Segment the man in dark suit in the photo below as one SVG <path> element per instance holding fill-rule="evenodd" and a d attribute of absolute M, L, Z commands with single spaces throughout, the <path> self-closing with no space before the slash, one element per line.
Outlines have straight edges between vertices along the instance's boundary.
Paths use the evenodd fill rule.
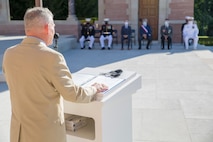
<path fill-rule="evenodd" d="M 137 49 L 141 49 L 141 40 L 147 40 L 146 50 L 147 49 L 149 49 L 149 46 L 152 40 L 152 30 L 150 26 L 148 24 L 148 20 L 147 19 L 143 19 L 142 25 L 139 27 L 139 38 L 138 36 L 139 48 Z"/>
<path fill-rule="evenodd" d="M 169 25 L 169 19 L 166 19 L 164 25 L 162 25 L 160 30 L 161 34 L 161 39 L 162 49 L 164 49 L 165 41 L 167 41 L 167 45 L 169 50 L 171 46 L 171 45 L 173 30 L 173 29 L 171 25 Z"/>
<path fill-rule="evenodd" d="M 121 48 L 123 51 L 123 44 L 124 40 L 127 40 L 128 44 L 128 50 L 129 48 L 129 47 L 131 39 L 131 26 L 129 26 L 127 19 L 124 23 L 124 24 L 121 28 Z"/>

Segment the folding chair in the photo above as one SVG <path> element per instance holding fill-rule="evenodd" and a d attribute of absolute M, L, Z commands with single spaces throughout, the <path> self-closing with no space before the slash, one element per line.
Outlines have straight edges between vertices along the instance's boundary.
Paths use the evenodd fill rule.
<path fill-rule="evenodd" d="M 166 45 L 168 46 L 168 40 L 166 38 L 164 41 L 164 48 L 165 46 Z M 171 37 L 170 49 L 172 49 L 172 39 Z M 161 50 L 163 46 L 162 41 L 161 39 Z M 166 43 L 166 44 L 165 44 L 165 43 Z"/>
<path fill-rule="evenodd" d="M 134 40 L 134 45 L 136 45 L 136 34 L 135 29 L 132 29 L 131 34 L 131 43 L 132 45 L 132 40 Z"/>
<path fill-rule="evenodd" d="M 114 42 L 114 39 L 117 45 L 118 43 L 118 32 L 115 28 L 113 31 L 113 36 L 112 34 L 113 40 Z"/>

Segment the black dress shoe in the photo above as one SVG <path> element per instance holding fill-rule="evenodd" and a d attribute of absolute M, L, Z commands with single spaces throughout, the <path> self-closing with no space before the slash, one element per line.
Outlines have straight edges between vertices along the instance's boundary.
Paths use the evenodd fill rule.
<path fill-rule="evenodd" d="M 142 47 L 137 48 L 140 50 L 141 48 Z"/>
<path fill-rule="evenodd" d="M 91 50 L 93 48 L 90 47 L 87 49 Z"/>
<path fill-rule="evenodd" d="M 82 47 L 80 48 L 83 49 L 86 47 L 84 46 Z"/>
<path fill-rule="evenodd" d="M 105 47 L 100 48 L 103 50 L 105 50 Z"/>
<path fill-rule="evenodd" d="M 109 50 L 112 48 L 108 47 L 108 51 Z"/>

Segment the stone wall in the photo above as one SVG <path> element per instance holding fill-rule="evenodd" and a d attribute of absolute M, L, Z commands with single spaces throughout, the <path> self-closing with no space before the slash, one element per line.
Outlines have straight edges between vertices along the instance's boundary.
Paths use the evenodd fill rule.
<path fill-rule="evenodd" d="M 171 4 L 170 2 L 169 7 L 170 8 L 171 12 L 168 17 L 169 19 L 178 20 L 183 20 L 185 16 L 193 16 L 194 14 L 194 0 L 171 0 Z"/>
<path fill-rule="evenodd" d="M 127 12 L 129 7 L 127 2 L 124 0 L 109 0 L 105 1 L 105 6 L 104 13 L 105 17 L 110 17 L 111 20 L 118 21 L 123 21 L 130 18 L 129 17 L 129 16 Z"/>
<path fill-rule="evenodd" d="M 23 21 L 10 21 L 9 23 L 5 24 L 0 24 L 0 34 L 3 35 L 23 35 L 25 34 L 24 30 L 24 26 Z M 77 22 L 76 24 L 69 23 L 69 21 L 65 22 L 67 21 L 55 21 L 56 27 L 55 26 L 55 31 L 62 35 L 72 35 L 76 37 L 78 37 L 79 30 L 79 26 Z"/>

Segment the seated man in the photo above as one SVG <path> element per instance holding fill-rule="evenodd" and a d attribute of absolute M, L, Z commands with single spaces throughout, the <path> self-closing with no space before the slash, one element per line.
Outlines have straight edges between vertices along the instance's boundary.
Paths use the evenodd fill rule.
<path fill-rule="evenodd" d="M 128 42 L 128 50 L 129 48 L 131 37 L 131 26 L 129 26 L 127 19 L 124 23 L 124 24 L 121 28 L 121 48 L 123 51 L 123 44 L 124 40 L 127 40 Z"/>
<path fill-rule="evenodd" d="M 100 33 L 101 31 L 100 42 L 102 49 L 103 51 L 105 48 L 104 42 L 107 38 L 108 42 L 108 50 L 112 49 L 111 48 L 113 37 L 112 38 L 113 30 L 113 26 L 107 22 L 110 20 L 107 18 L 105 18 L 104 21 L 105 22 L 102 26 L 101 29 Z"/>
<path fill-rule="evenodd" d="M 146 39 L 144 40 L 148 40 L 147 41 L 146 49 L 149 49 L 149 46 L 152 40 L 152 32 L 151 28 L 148 24 L 148 20 L 147 19 L 143 19 L 142 25 L 139 27 L 139 35 L 138 39 L 139 43 L 139 48 L 137 49 L 141 49 L 141 40 Z"/>
<path fill-rule="evenodd" d="M 188 49 L 189 45 L 189 39 L 192 39 L 194 43 L 193 44 L 193 48 L 196 49 L 198 44 L 198 38 L 199 30 L 197 26 L 198 25 L 194 23 L 194 19 L 195 18 L 191 17 L 188 19 L 188 23 L 184 26 L 183 31 L 183 37 L 185 45 L 185 48 Z"/>
<path fill-rule="evenodd" d="M 86 41 L 84 40 L 89 40 L 89 49 L 92 49 L 92 47 L 94 43 L 95 37 L 94 39 L 95 30 L 94 26 L 90 23 L 91 19 L 90 18 L 86 18 L 85 20 L 86 22 L 87 23 L 82 25 L 81 34 L 82 35 L 79 41 L 81 46 L 81 49 L 84 49 L 85 47 L 84 42 Z"/>
<path fill-rule="evenodd" d="M 167 43 L 168 49 L 170 49 L 172 38 L 173 29 L 172 28 L 169 24 L 169 21 L 170 20 L 166 19 L 164 25 L 161 26 L 161 37 L 162 49 L 164 49 L 165 41 L 166 39 Z"/>

